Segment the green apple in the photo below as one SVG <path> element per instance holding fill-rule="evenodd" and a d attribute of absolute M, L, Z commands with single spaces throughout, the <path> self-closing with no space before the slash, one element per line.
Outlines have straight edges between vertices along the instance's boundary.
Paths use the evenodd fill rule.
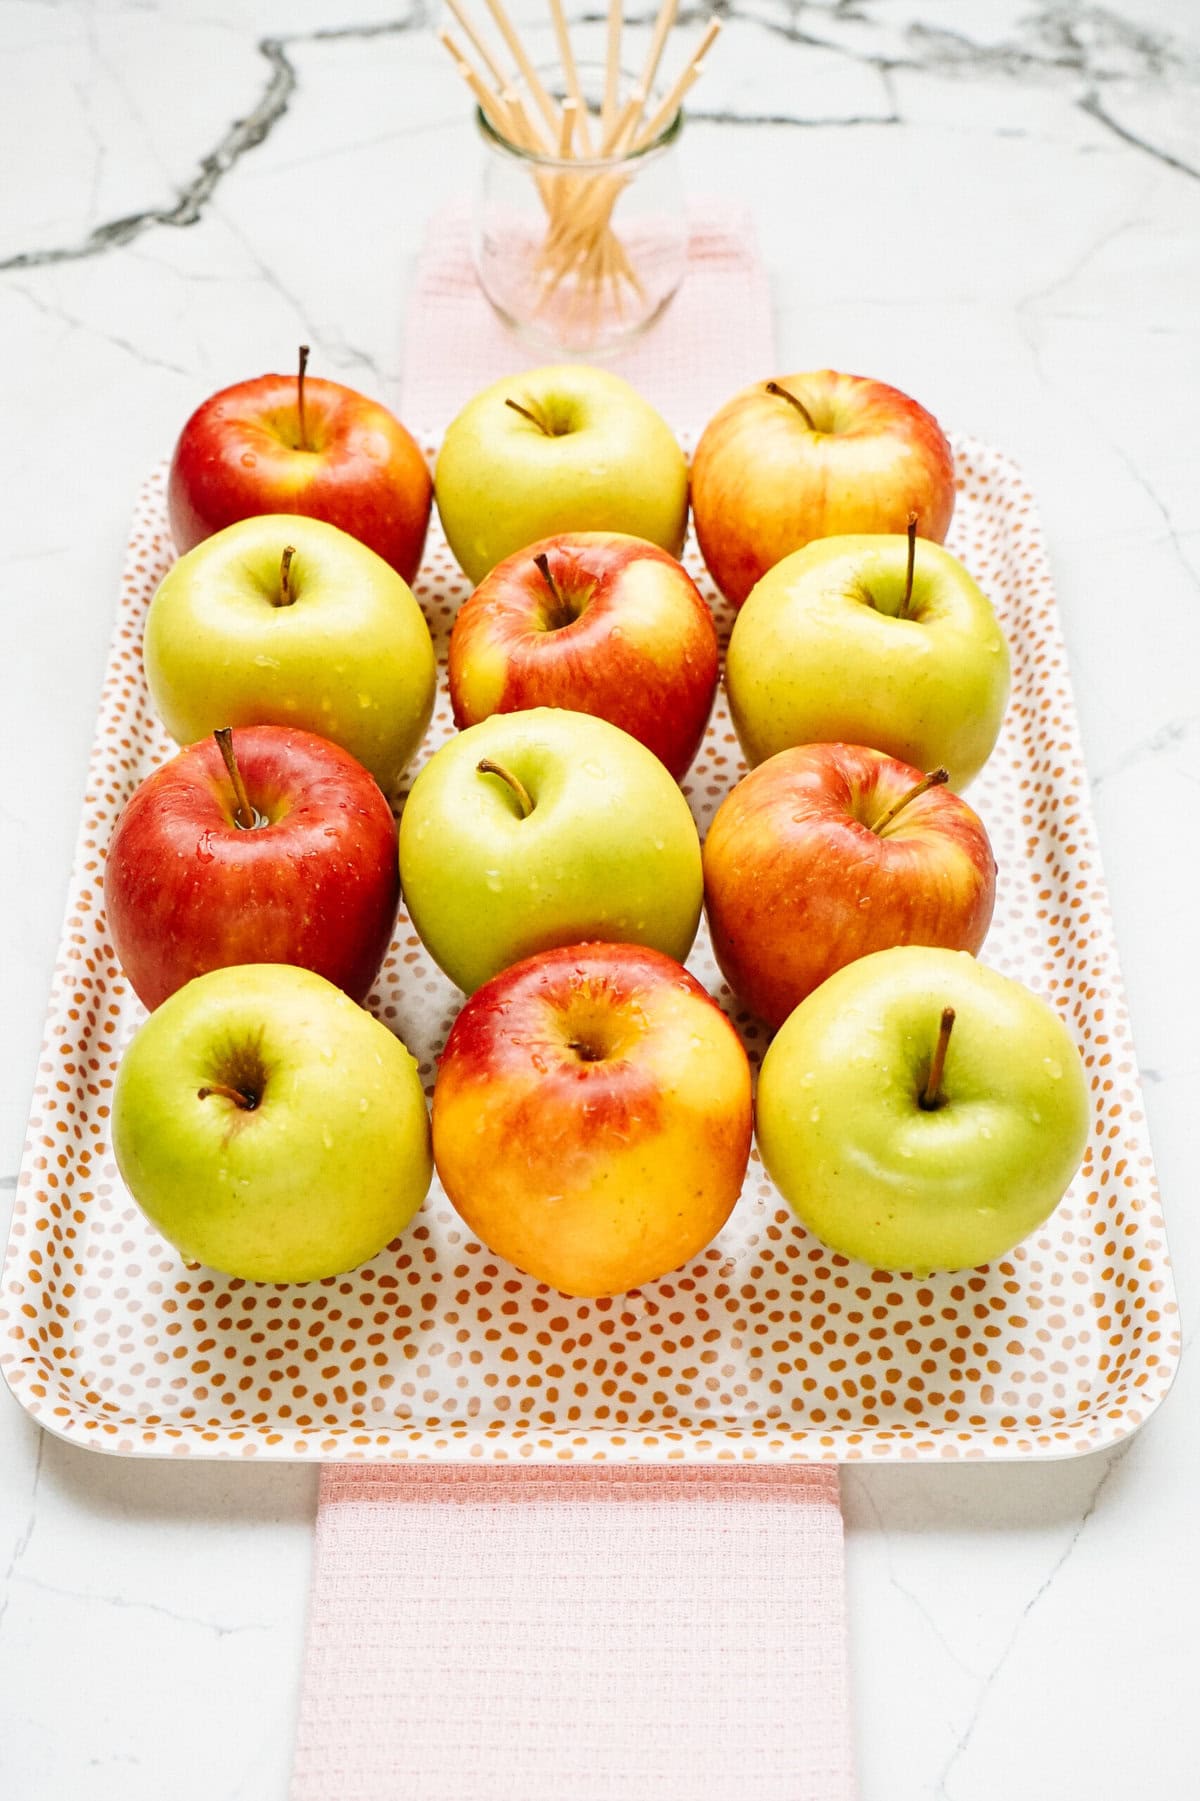
<path fill-rule="evenodd" d="M 763 1059 L 757 1098 L 757 1139 L 764 1163 L 782 1193 L 807 1227 L 834 1250 L 884 1269 L 926 1273 L 975 1266 L 1003 1255 L 1047 1218 L 1068 1188 L 1082 1157 L 1089 1129 L 1089 1093 L 1078 1049 L 1058 1014 L 1025 987 L 976 962 L 968 952 L 905 946 L 874 953 L 839 970 L 804 1000 L 787 1019 Z"/>
<path fill-rule="evenodd" d="M 685 457 L 666 423 L 626 380 L 608 372 L 581 365 L 558 365 L 504 378 L 476 395 L 448 426 L 435 468 L 435 496 L 447 539 L 464 572 L 477 584 L 499 561 L 534 541 L 565 532 L 620 532 L 643 538 L 677 557 L 685 539 L 688 504 L 688 477 Z"/>
<path fill-rule="evenodd" d="M 924 770 L 943 765 L 956 792 L 977 774 L 995 746 L 1009 692 L 1010 666 L 1006 641 L 987 598 L 956 558 L 938 544 L 894 533 L 823 538 L 786 557 L 757 582 L 735 622 L 728 650 L 726 676 L 731 712 L 742 748 L 751 765 L 799 744 L 837 742 L 866 745 Z"/>
<path fill-rule="evenodd" d="M 189 745 L 222 726 L 285 725 L 311 730 L 343 747 L 368 769 L 385 792 L 390 792 L 429 727 L 436 682 L 436 665 L 428 627 L 408 585 L 379 555 L 331 524 L 298 515 L 264 514 L 242 520 L 204 540 L 174 563 L 151 602 L 145 630 L 144 664 L 151 697 L 167 729 L 178 742 Z"/>
<path fill-rule="evenodd" d="M 415 1060 L 390 1031 L 322 977 L 293 966 L 260 964 L 224 968 L 196 977 L 164 1002 L 142 1026 L 123 1057 L 111 1109 L 114 1154 L 127 1188 L 154 1225 L 189 1263 L 203 1263 L 230 1275 L 263 1282 L 304 1281 L 338 1275 L 375 1255 L 411 1221 L 428 1190 L 432 1168 L 428 1115 Z"/>
<path fill-rule="evenodd" d="M 560 709 L 540 708 L 490 717 L 462 732 L 437 751 L 417 776 L 402 813 L 399 846 L 401 884 L 409 916 L 430 954 L 447 975 L 468 993 L 514 962 L 540 951 L 596 939 L 651 946 L 682 963 L 693 943 L 702 903 L 700 840 L 687 802 L 659 758 L 624 731 L 600 718 Z"/>

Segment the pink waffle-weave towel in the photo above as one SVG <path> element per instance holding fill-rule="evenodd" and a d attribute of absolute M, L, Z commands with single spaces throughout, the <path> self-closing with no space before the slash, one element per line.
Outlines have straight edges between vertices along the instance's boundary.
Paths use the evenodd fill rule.
<path fill-rule="evenodd" d="M 853 1801 L 842 1530 L 837 1469 L 829 1466 L 536 1464 L 511 1462 L 328 1465 L 322 1476 L 292 1801 L 682 1801 Z M 686 283 L 661 322 L 612 366 L 633 382 L 680 431 L 695 432 L 730 393 L 774 368 L 768 284 L 745 214 L 712 205 L 696 216 Z M 412 429 L 439 431 L 479 386 L 536 363 L 496 322 L 471 273 L 465 210 L 434 220 L 419 268 L 407 333 L 403 419 Z"/>
<path fill-rule="evenodd" d="M 682 434 L 696 435 L 718 407 L 741 387 L 776 373 L 772 361 L 773 334 L 768 279 L 755 247 L 751 220 L 743 208 L 713 201 L 691 215 L 686 277 L 661 319 L 646 334 L 603 364 L 631 382 Z M 501 377 L 565 358 L 531 349 L 514 338 L 484 299 L 471 262 L 469 209 L 463 204 L 437 217 L 428 232 L 410 305 L 404 360 L 404 393 L 401 416 L 410 431 L 439 433 L 476 391 Z"/>
<path fill-rule="evenodd" d="M 323 1473 L 307 1651 L 292 1801 L 646 1801 L 851 1801 L 853 1790 L 847 1696 L 842 1533 L 836 1469 L 820 1466 L 332 1465 Z"/>

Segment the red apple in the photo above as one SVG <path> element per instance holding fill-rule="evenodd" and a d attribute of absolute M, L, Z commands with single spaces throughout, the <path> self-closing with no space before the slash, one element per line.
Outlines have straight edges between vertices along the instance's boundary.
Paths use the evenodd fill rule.
<path fill-rule="evenodd" d="M 673 557 L 645 540 L 620 533 L 578 532 L 543 538 L 497 564 L 458 613 L 450 639 L 448 672 L 455 722 L 463 728 L 496 713 L 550 706 L 596 715 L 620 727 L 653 751 L 679 781 L 696 754 L 707 721 L 718 677 L 718 641 L 711 614 L 690 577 Z"/>
<path fill-rule="evenodd" d="M 944 786 L 944 769 L 927 775 L 874 749 L 847 744 L 813 744 L 783 751 L 761 764 L 731 790 L 713 820 L 703 851 L 706 905 L 716 960 L 742 1002 L 772 1027 L 778 1027 L 802 1000 L 837 969 L 871 952 L 906 944 L 979 952 L 993 912 L 996 867 L 987 833 L 974 810 Z"/>
<path fill-rule="evenodd" d="M 399 897 L 396 826 L 389 807 L 374 779 L 347 752 L 310 732 L 270 725 L 243 728 L 225 738 L 231 767 L 212 738 L 188 747 L 142 782 L 119 816 L 105 865 L 105 903 L 114 947 L 136 993 L 151 1010 L 198 974 L 238 963 L 285 963 L 310 968 L 358 1000 L 365 999 L 390 943 Z"/>
<path fill-rule="evenodd" d="M 942 543 L 954 509 L 955 481 L 950 448 L 933 415 L 898 389 L 871 379 L 821 369 L 754 384 L 727 401 L 705 428 L 692 459 L 691 492 L 694 526 L 704 561 L 723 595 L 739 608 L 760 577 L 787 555 L 817 538 L 862 533 L 903 533 L 913 513 L 920 537 Z"/>
<path fill-rule="evenodd" d="M 700 985 L 681 966 L 657 951 L 631 945 L 595 943 L 552 950 L 513 965 L 478 989 L 459 1015 L 440 1061 L 433 1102 L 433 1154 L 446 1193 L 469 1227 L 490 1249 L 567 1294 L 586 1296 L 623 1292 L 674 1269 L 699 1253 L 720 1229 L 736 1202 L 746 1169 L 751 1137 L 751 1093 L 748 1060 L 732 1026 Z"/>
<path fill-rule="evenodd" d="M 167 483 L 171 533 L 180 554 L 232 523 L 260 514 L 285 513 L 306 515 L 336 525 L 382 556 L 407 582 L 413 581 L 421 560 L 432 503 L 432 482 L 422 454 L 412 436 L 387 409 L 352 389 L 328 380 L 305 379 L 306 346 L 297 376 L 266 375 L 224 389 L 206 400 L 187 421 L 176 446 Z"/>

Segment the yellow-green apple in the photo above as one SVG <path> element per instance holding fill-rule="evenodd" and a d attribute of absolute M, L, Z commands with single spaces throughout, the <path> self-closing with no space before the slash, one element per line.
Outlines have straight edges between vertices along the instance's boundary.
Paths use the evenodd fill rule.
<path fill-rule="evenodd" d="M 403 896 L 413 924 L 430 954 L 449 978 L 469 993 L 508 965 L 539 951 L 592 939 L 650 945 L 682 962 L 693 943 L 703 898 L 699 838 L 687 802 L 660 760 L 624 731 L 602 719 L 567 710 L 540 708 L 491 717 L 460 733 L 437 751 L 416 777 L 400 821 L 399 858 Z"/>
<path fill-rule="evenodd" d="M 267 375 L 231 386 L 210 397 L 189 418 L 176 445 L 168 479 L 168 504 L 172 538 L 182 553 L 235 521 L 265 513 L 294 513 L 328 521 L 369 546 L 410 583 L 420 564 L 432 503 L 432 482 L 420 448 L 401 423 L 380 404 L 339 383 L 306 377 L 307 347 L 302 347 L 299 376 Z"/>
<path fill-rule="evenodd" d="M 587 1296 L 624 1292 L 678 1267 L 700 1252 L 720 1230 L 736 1202 L 746 1169 L 751 1137 L 751 1091 L 747 1057 L 729 1022 L 694 978 L 659 952 L 627 945 L 593 943 L 562 948 L 527 959 L 493 978 L 463 1007 L 442 1053 L 432 1102 L 435 1164 L 447 1194 L 467 1224 L 488 1248 L 568 1295 Z"/>
<path fill-rule="evenodd" d="M 767 570 L 814 539 L 852 534 L 902 532 L 913 512 L 922 536 L 941 543 L 950 525 L 956 491 L 950 447 L 932 415 L 904 393 L 882 382 L 825 369 L 755 383 L 730 399 L 707 425 L 697 445 L 692 465 L 691 492 L 694 527 L 705 563 L 724 596 L 738 607 Z"/>
<path fill-rule="evenodd" d="M 389 946 L 399 898 L 396 822 L 375 780 L 345 750 L 314 734 L 284 727 L 258 725 L 198 742 L 156 770 L 135 790 L 118 820 L 107 854 L 104 879 L 106 912 L 115 950 L 137 995 L 150 1010 L 197 975 L 225 965 L 259 962 L 296 964 L 315 971 L 360 1001 L 365 998 Z"/>
<path fill-rule="evenodd" d="M 508 377 L 478 393 L 448 427 L 435 465 L 435 490 L 439 513 L 451 549 L 471 581 L 478 583 L 499 561 L 536 540 L 568 531 L 615 531 L 642 537 L 677 556 L 686 535 L 688 477 L 683 452 L 663 419 L 625 380 L 611 373 L 581 365 L 555 365 Z"/>
<path fill-rule="evenodd" d="M 837 969 L 859 957 L 898 944 L 934 945 L 977 953 L 984 942 L 993 911 L 996 867 L 987 833 L 977 814 L 945 786 L 944 768 L 926 774 L 866 746 L 817 743 L 777 753 L 730 790 L 714 818 L 703 848 L 705 903 L 717 963 L 743 1004 L 776 1028 L 808 994 Z"/>
<path fill-rule="evenodd" d="M 432 1172 L 428 1120 L 418 1067 L 402 1042 L 340 990 L 313 973 L 287 965 L 257 964 L 216 970 L 196 978 L 165 1001 L 142 1026 L 123 1057 L 113 1094 L 112 1133 L 116 1161 L 132 1197 L 186 1261 L 259 1282 L 308 1281 L 340 1274 L 375 1255 L 410 1222 L 426 1194 Z"/>
<path fill-rule="evenodd" d="M 624 729 L 654 752 L 678 781 L 696 755 L 711 708 L 719 671 L 718 641 L 712 616 L 690 577 L 675 558 L 644 540 L 618 533 L 580 532 L 539 540 L 496 565 L 456 616 L 449 644 L 448 676 L 455 721 L 462 728 L 493 714 L 548 705 L 594 714 Z"/>
<path fill-rule="evenodd" d="M 1076 1043 L 1057 1013 L 1028 989 L 956 950 L 903 946 L 874 953 L 836 972 L 792 1012 L 763 1059 L 757 1095 L 757 1138 L 767 1171 L 806 1226 L 832 1249 L 884 1269 L 925 1273 L 974 1266 L 1003 1255 L 1044 1221 L 1061 1199 L 1079 1166 L 1089 1131 L 1088 1089 Z"/>
<path fill-rule="evenodd" d="M 168 731 L 181 744 L 191 743 L 226 725 L 280 724 L 308 729 L 339 744 L 365 766 L 388 794 L 421 741 L 431 718 L 437 668 L 428 627 L 407 583 L 375 553 L 333 525 L 299 516 L 263 515 L 227 527 L 182 556 L 168 572 L 150 604 L 145 630 L 144 667 L 152 699 Z"/>
<path fill-rule="evenodd" d="M 923 770 L 944 764 L 953 788 L 961 789 L 978 773 L 996 744 L 1010 687 L 1008 646 L 990 603 L 961 563 L 941 546 L 901 535 L 878 534 L 825 539 L 787 557 L 761 579 L 735 621 L 726 658 L 726 685 L 737 735 L 751 766 L 792 745 L 838 741 L 872 746 Z"/>

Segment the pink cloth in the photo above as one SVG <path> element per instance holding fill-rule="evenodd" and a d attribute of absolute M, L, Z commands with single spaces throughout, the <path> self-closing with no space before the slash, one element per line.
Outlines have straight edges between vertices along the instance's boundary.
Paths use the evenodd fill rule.
<path fill-rule="evenodd" d="M 618 1801 L 852 1801 L 842 1534 L 837 1470 L 829 1466 L 470 1463 L 329 1464 L 322 1478 L 292 1801 Z M 680 430 L 696 430 L 727 396 L 774 367 L 767 281 L 744 218 L 711 207 L 692 231 L 689 273 L 680 294 L 655 330 L 614 363 Z M 434 221 L 421 262 L 408 326 L 403 417 L 413 430 L 440 430 L 478 387 L 535 362 L 498 325 L 471 274 L 464 213 Z"/>
<path fill-rule="evenodd" d="M 849 1801 L 853 1793 L 848 1722 L 841 1521 L 836 1469 L 824 1466 L 427 1466 L 329 1466 L 323 1474 L 305 1680 L 291 1801 L 616 1801 Z"/>
<path fill-rule="evenodd" d="M 772 372 L 773 337 L 769 288 L 765 268 L 757 254 L 750 220 L 744 209 L 713 201 L 691 223 L 687 270 L 681 287 L 658 322 L 621 354 L 603 363 L 627 379 L 682 433 L 697 433 L 716 409 L 740 388 Z M 557 360 L 518 342 L 498 319 L 481 292 L 471 263 L 468 212 L 464 205 L 433 220 L 418 268 L 405 345 L 403 402 L 400 415 L 411 432 L 440 432 L 473 394 L 499 377 Z"/>

